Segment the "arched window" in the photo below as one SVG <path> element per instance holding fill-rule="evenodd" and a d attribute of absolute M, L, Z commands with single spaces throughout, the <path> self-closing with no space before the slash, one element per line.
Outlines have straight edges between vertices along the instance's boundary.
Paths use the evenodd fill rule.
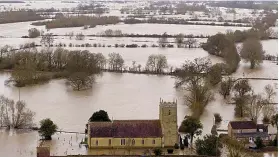
<path fill-rule="evenodd" d="M 98 140 L 96 140 L 96 146 L 98 146 Z"/>
<path fill-rule="evenodd" d="M 109 139 L 109 145 L 111 145 L 111 139 Z"/>
<path fill-rule="evenodd" d="M 142 145 L 144 145 L 144 139 L 142 139 Z"/>
<path fill-rule="evenodd" d="M 152 143 L 155 144 L 155 140 L 154 138 Z"/>
<path fill-rule="evenodd" d="M 133 138 L 132 143 L 132 145 L 135 145 L 135 140 Z"/>
<path fill-rule="evenodd" d="M 168 115 L 171 115 L 171 111 L 169 109 Z"/>

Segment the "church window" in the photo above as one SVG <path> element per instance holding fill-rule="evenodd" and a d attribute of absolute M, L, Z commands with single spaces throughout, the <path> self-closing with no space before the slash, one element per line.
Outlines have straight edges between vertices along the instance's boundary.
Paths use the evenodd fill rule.
<path fill-rule="evenodd" d="M 169 109 L 168 115 L 171 115 L 171 111 Z"/>
<path fill-rule="evenodd" d="M 98 140 L 96 140 L 96 146 L 98 146 Z"/>
<path fill-rule="evenodd" d="M 132 143 L 132 145 L 135 145 L 135 140 L 133 138 Z"/>
<path fill-rule="evenodd" d="M 144 145 L 144 139 L 142 139 L 142 145 Z"/>
<path fill-rule="evenodd" d="M 155 139 L 153 139 L 153 144 L 155 144 Z"/>
<path fill-rule="evenodd" d="M 121 139 L 121 145 L 125 145 L 125 139 Z"/>
<path fill-rule="evenodd" d="M 111 145 L 111 139 L 109 139 L 109 145 Z"/>

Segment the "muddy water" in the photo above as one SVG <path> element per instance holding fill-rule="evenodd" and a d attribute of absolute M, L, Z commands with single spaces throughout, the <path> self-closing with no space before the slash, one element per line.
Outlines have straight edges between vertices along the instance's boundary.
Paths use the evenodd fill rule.
<path fill-rule="evenodd" d="M 44 118 L 50 118 L 58 125 L 60 130 L 84 132 L 84 125 L 93 112 L 102 109 L 107 111 L 111 119 L 156 119 L 159 117 L 158 112 L 158 104 L 160 97 L 167 101 L 178 100 L 178 124 L 179 126 L 185 115 L 189 115 L 190 111 L 183 101 L 184 93 L 181 89 L 177 89 L 173 88 L 175 80 L 169 76 L 159 76 L 128 74 L 102 73 L 104 74 L 97 78 L 93 89 L 79 92 L 75 92 L 65 86 L 65 80 L 54 80 L 46 84 L 20 88 L 20 99 L 25 100 L 31 110 L 36 111 L 35 123 Z M 35 156 L 34 152 L 38 137 L 37 132 L 7 134 L 7 131 L 0 133 L 0 156 L 25 156 Z M 226 129 L 227 123 L 234 118 L 234 105 L 227 104 L 221 97 L 215 89 L 215 100 L 209 103 L 204 112 L 201 118 L 204 127 L 203 131 L 203 135 L 210 133 L 213 122 L 213 114 L 217 112 L 223 117 L 223 122 L 219 128 Z M 84 137 L 81 135 L 72 135 L 73 137 L 78 136 L 78 141 L 68 142 L 61 141 L 62 138 L 69 138 L 70 135 L 55 135 L 51 148 L 53 154 L 63 155 L 66 151 L 72 154 L 86 154 L 85 149 L 78 147 L 78 142 Z M 237 77 L 241 76 L 244 71 L 247 77 L 277 77 L 277 68 L 276 64 L 268 62 L 264 62 L 263 67 L 252 71 L 247 71 L 247 64 L 241 63 L 239 70 L 235 75 Z M 18 100 L 19 92 L 18 88 L 4 86 L 4 82 L 10 75 L 3 72 L 0 76 L 0 93 L 15 100 Z M 268 84 L 275 85 L 278 81 L 272 81 L 254 80 L 249 82 L 256 93 L 262 93 L 264 86 Z M 70 145 L 71 142 L 73 146 L 67 146 L 66 144 Z M 9 151 L 13 149 L 19 151 Z M 277 102 L 277 96 L 274 100 Z"/>

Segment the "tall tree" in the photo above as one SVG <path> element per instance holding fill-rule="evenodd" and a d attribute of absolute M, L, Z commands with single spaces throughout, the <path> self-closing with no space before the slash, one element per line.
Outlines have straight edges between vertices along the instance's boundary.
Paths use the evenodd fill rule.
<path fill-rule="evenodd" d="M 46 46 L 49 47 L 53 44 L 54 40 L 54 37 L 52 33 L 47 33 L 43 35 L 42 36 L 41 43 Z"/>
<path fill-rule="evenodd" d="M 211 85 L 215 85 L 219 83 L 220 81 L 221 83 L 222 75 L 222 66 L 224 65 L 219 63 L 212 65 L 209 70 L 208 72 L 208 76 L 207 78 L 208 80 Z"/>
<path fill-rule="evenodd" d="M 31 110 L 27 108 L 26 103 L 22 101 L 17 101 L 15 104 L 15 101 L 6 97 L 3 95 L 1 95 L 0 98 L 0 122 L 0 126 L 7 126 L 8 128 L 21 129 L 30 128 L 34 125 L 33 120 L 35 113 L 31 111 Z"/>
<path fill-rule="evenodd" d="M 181 34 L 179 34 L 175 37 L 175 41 L 176 43 L 178 48 L 182 47 L 184 43 L 184 35 L 180 33 Z"/>
<path fill-rule="evenodd" d="M 185 44 L 186 46 L 187 44 L 188 48 L 192 48 L 193 47 L 197 44 L 197 40 L 193 38 L 189 38 L 184 42 Z"/>
<path fill-rule="evenodd" d="M 237 81 L 234 86 L 233 89 L 234 90 L 236 95 L 239 95 L 241 97 L 246 95 L 251 91 L 251 87 L 247 79 L 242 79 L 238 81 Z"/>
<path fill-rule="evenodd" d="M 165 47 L 165 46 L 168 42 L 168 38 L 167 40 L 168 34 L 166 33 L 167 32 L 163 33 L 161 38 L 159 38 L 158 42 L 160 47 Z"/>
<path fill-rule="evenodd" d="M 278 133 L 278 113 L 274 115 L 271 117 L 271 123 L 275 128 L 276 126 L 277 131 L 277 135 Z"/>
<path fill-rule="evenodd" d="M 209 69 L 210 65 L 211 67 L 211 63 L 208 59 L 202 58 L 198 58 L 193 61 L 186 61 L 180 69 L 176 69 L 174 73 L 176 78 L 175 86 L 178 87 L 184 85 L 186 85 L 186 90 L 190 92 L 185 97 L 186 105 L 188 105 L 192 111 L 192 115 L 196 118 L 200 118 L 198 117 L 203 113 L 204 109 L 208 102 L 212 99 L 212 95 L 208 87 L 205 83 L 205 78 L 207 78 Z"/>
<path fill-rule="evenodd" d="M 120 54 L 118 53 L 111 53 L 107 56 L 109 56 L 108 61 L 110 69 L 115 70 L 122 70 L 122 69 L 124 66 L 124 60 Z"/>
<path fill-rule="evenodd" d="M 225 100 L 227 96 L 229 96 L 233 86 L 234 82 L 234 80 L 230 77 L 227 79 L 222 81 L 220 87 L 219 93 L 224 96 L 223 97 Z"/>
<path fill-rule="evenodd" d="M 262 110 L 263 105 L 263 101 L 261 96 L 259 95 L 257 95 L 251 94 L 248 99 L 247 110 L 248 111 L 246 111 L 249 118 L 256 123 L 257 123 L 258 118 L 261 110 Z"/>
<path fill-rule="evenodd" d="M 156 55 L 153 54 L 149 56 L 146 64 L 146 70 L 159 73 L 163 72 L 164 69 L 167 68 L 168 64 L 167 66 L 167 60 L 166 56 L 160 54 Z"/>
<path fill-rule="evenodd" d="M 242 48 L 240 52 L 241 57 L 247 62 L 250 62 L 250 67 L 251 69 L 255 68 L 255 66 L 260 64 L 261 63 L 262 63 L 265 51 L 264 53 L 262 46 L 262 45 L 259 39 L 253 38 L 249 38 L 245 40 L 242 46 Z"/>
<path fill-rule="evenodd" d="M 272 103 L 273 99 L 273 98 L 276 94 L 276 93 L 273 87 L 269 84 L 270 85 L 266 85 L 264 89 L 265 89 L 265 96 L 263 102 L 262 115 L 263 113 L 263 123 L 268 124 L 270 122 L 272 115 L 274 115 L 276 111 L 275 112 L 275 108 Z"/>
<path fill-rule="evenodd" d="M 94 81 L 94 76 L 100 73 L 100 68 L 98 67 L 98 63 L 96 57 L 95 58 L 96 55 L 85 50 L 86 51 L 70 51 L 68 56 L 67 59 L 67 63 L 65 66 L 66 70 L 69 74 L 69 77 L 67 78 L 68 84 L 72 86 L 74 90 L 78 90 L 91 88 Z"/>
<path fill-rule="evenodd" d="M 190 138 L 190 141 L 192 147 L 192 145 L 194 136 L 198 136 L 201 135 L 203 126 L 200 121 L 200 120 L 197 119 L 192 117 L 188 117 L 184 120 L 183 120 L 179 128 L 179 132 L 184 133 Z"/>
<path fill-rule="evenodd" d="M 236 102 L 235 111 L 235 115 L 239 117 L 243 117 L 247 114 L 245 112 L 247 109 L 247 102 L 249 99 L 249 92 L 251 91 L 251 87 L 247 79 L 242 79 L 238 81 L 237 81 L 234 86 L 233 89 L 235 91 L 233 100 Z"/>

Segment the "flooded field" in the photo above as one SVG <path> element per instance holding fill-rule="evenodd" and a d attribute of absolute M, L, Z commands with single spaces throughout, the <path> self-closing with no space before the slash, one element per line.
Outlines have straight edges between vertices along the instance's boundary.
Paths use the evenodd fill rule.
<path fill-rule="evenodd" d="M 76 92 L 66 87 L 64 80 L 54 80 L 46 84 L 20 88 L 20 99 L 25 101 L 30 109 L 36 112 L 35 123 L 44 118 L 51 118 L 59 126 L 59 130 L 83 132 L 85 124 L 90 116 L 96 111 L 102 109 L 106 110 L 111 118 L 116 119 L 159 119 L 159 99 L 162 98 L 167 101 L 178 100 L 178 124 L 179 126 L 185 115 L 189 115 L 190 111 L 184 103 L 184 97 L 185 93 L 183 90 L 174 88 L 174 83 L 175 79 L 169 76 L 163 76 L 132 74 L 105 73 L 102 76 L 98 77 L 92 90 Z M 220 129 L 226 129 L 229 121 L 234 119 L 234 106 L 223 100 L 220 95 L 216 92 L 214 101 L 210 102 L 206 108 L 201 118 L 201 121 L 204 127 L 202 135 L 210 133 L 213 122 L 213 113 L 219 112 L 223 119 Z M 0 134 L 0 142 L 8 144 L 0 148 L 0 156 L 8 152 L 3 150 L 16 148 L 22 151 L 21 153 L 34 151 L 37 142 L 38 135 L 34 132 L 15 134 L 8 135 L 5 131 Z M 245 64 L 241 65 L 239 71 L 236 75 L 242 75 L 243 70 L 249 77 L 277 77 L 277 67 L 275 63 L 265 62 L 262 70 L 248 71 Z M 19 99 L 19 88 L 4 86 L 4 81 L 9 78 L 9 74 L 0 74 L 0 93 L 15 100 Z M 270 84 L 275 87 L 276 81 L 250 80 L 250 83 L 255 93 L 262 93 L 265 85 Z M 66 151 L 62 144 L 54 140 L 52 148 L 53 153 L 63 154 Z M 75 143 L 75 149 L 80 148 Z M 83 149 L 78 151 L 85 153 Z M 59 150 L 54 149 L 59 146 Z M 68 153 L 71 151 L 69 147 Z M 54 139 L 58 138 L 56 135 Z M 19 151 L 13 153 L 19 153 Z M 265 73 L 260 73 L 260 71 Z"/>
<path fill-rule="evenodd" d="M 177 98 L 178 108 L 178 127 L 186 115 L 190 115 L 191 111 L 185 103 L 185 96 L 186 92 L 180 88 L 174 88 L 175 78 L 170 76 L 145 75 L 141 74 L 126 74 L 104 72 L 96 78 L 93 88 L 85 91 L 73 91 L 71 88 L 67 87 L 64 79 L 60 79 L 52 80 L 48 83 L 19 88 L 12 86 L 6 86 L 5 81 L 10 77 L 10 73 L 0 72 L 0 95 L 3 95 L 16 101 L 20 98 L 26 102 L 28 108 L 35 112 L 34 122 L 38 125 L 40 120 L 45 118 L 49 118 L 57 124 L 60 130 L 78 132 L 77 134 L 56 133 L 51 140 L 43 144 L 50 146 L 52 155 L 81 154 L 102 154 L 102 152 L 89 151 L 79 144 L 85 137 L 84 133 L 85 125 L 92 114 L 101 109 L 107 111 L 110 118 L 116 120 L 133 119 L 131 120 L 159 119 L 159 103 L 160 97 L 166 101 L 172 101 Z M 241 27 L 198 25 L 151 24 L 135 24 L 131 25 L 121 23 L 113 25 L 105 25 L 87 29 L 82 27 L 60 28 L 46 30 L 44 26 L 32 26 L 31 22 L 23 22 L 4 24 L 0 24 L 0 47 L 6 45 L 10 45 L 17 49 L 22 44 L 33 42 L 40 45 L 41 37 L 35 38 L 20 38 L 28 35 L 29 28 L 36 28 L 45 32 L 52 33 L 60 36 L 55 36 L 54 45 L 61 43 L 68 45 L 64 48 L 71 50 L 87 50 L 93 53 L 102 53 L 106 58 L 111 53 L 115 52 L 120 54 L 123 58 L 125 62 L 125 66 L 131 66 L 133 61 L 145 68 L 148 56 L 152 54 L 161 54 L 166 56 L 169 68 L 179 67 L 187 60 L 193 60 L 199 57 L 205 57 L 210 59 L 213 64 L 223 62 L 222 58 L 210 55 L 201 48 L 176 48 L 175 39 L 173 38 L 168 38 L 168 42 L 175 45 L 175 48 L 151 48 L 152 44 L 158 45 L 158 38 L 114 38 L 94 37 L 86 36 L 84 40 L 69 39 L 64 35 L 71 32 L 75 34 L 82 33 L 85 35 L 97 35 L 108 29 L 116 30 L 120 30 L 124 33 L 131 34 L 161 34 L 165 33 L 173 35 L 181 33 L 188 35 L 214 35 L 217 33 L 224 33 L 229 30 L 247 30 L 251 27 Z M 36 131 L 7 131 L 0 128 L 0 157 L 36 157 L 36 147 L 39 143 L 40 137 Z M 235 106 L 229 102 L 222 99 L 217 87 L 211 90 L 214 94 L 214 100 L 207 105 L 204 112 L 200 118 L 203 125 L 203 129 L 202 136 L 211 133 L 213 122 L 214 113 L 220 113 L 223 120 L 219 129 L 227 129 L 228 121 L 235 120 L 234 111 Z M 274 79 L 278 78 L 278 67 L 275 62 L 265 61 L 260 66 L 253 70 L 249 69 L 250 64 L 241 61 L 238 69 L 231 77 L 238 78 L 248 77 L 251 78 L 270 78 Z M 76 7 L 80 4 L 89 4 L 89 2 L 84 2 L 74 1 L 70 3 L 66 3 L 61 1 L 26 1 L 26 3 L 11 4 L 5 3 L 0 5 L 0 11 L 12 9 L 16 10 L 24 8 L 30 9 L 53 8 L 59 9 Z M 120 9 L 124 6 L 135 8 L 149 5 L 147 1 L 118 3 L 109 2 L 104 5 L 111 10 L 101 16 L 117 16 L 124 18 L 132 14 L 121 14 Z M 236 9 L 238 14 L 226 13 L 226 8 L 220 8 L 224 19 L 229 20 L 235 20 L 236 17 L 241 18 L 247 17 L 251 18 L 255 18 L 260 15 L 261 10 L 252 16 L 252 9 Z M 265 86 L 269 84 L 277 90 L 278 86 L 278 80 L 248 80 L 255 94 L 263 93 Z M 210 20 L 218 20 L 217 16 L 205 16 L 203 12 L 188 12 L 184 15 L 155 15 L 152 17 L 166 17 L 186 19 L 198 17 L 199 19 Z M 274 55 L 278 55 L 278 40 L 265 40 L 261 43 L 266 54 Z M 101 44 L 110 45 L 113 47 L 69 47 L 69 43 L 76 44 Z M 140 46 L 144 44 L 148 45 L 148 48 L 115 48 L 114 44 L 137 44 Z M 270 152 L 263 155 L 265 157 L 275 157 L 278 153 Z M 197 46 L 201 43 L 206 42 L 207 38 L 197 38 Z M 278 98 L 277 93 L 273 103 L 277 103 Z M 271 28 L 275 31 L 279 30 L 276 26 Z M 180 150 L 176 154 L 184 154 Z M 199 21 L 205 23 L 210 23 L 207 21 Z M 38 51 L 42 48 L 38 46 Z M 186 149 L 184 153 L 189 153 Z M 240 47 L 241 43 L 236 45 Z M 259 123 L 262 117 L 260 115 Z"/>

